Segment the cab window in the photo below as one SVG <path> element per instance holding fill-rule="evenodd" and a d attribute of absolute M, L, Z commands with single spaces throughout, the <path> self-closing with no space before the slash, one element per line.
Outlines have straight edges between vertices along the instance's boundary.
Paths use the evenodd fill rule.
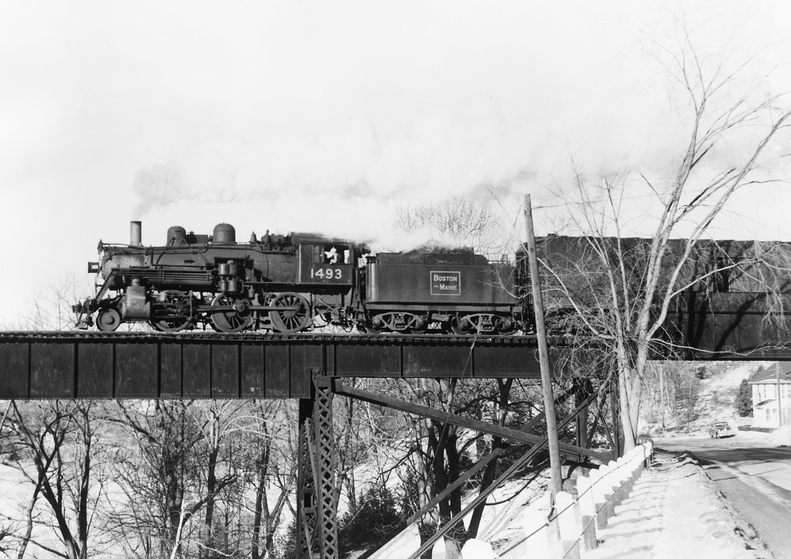
<path fill-rule="evenodd" d="M 345 264 L 348 258 L 348 251 L 345 246 L 339 245 L 320 245 L 314 247 L 314 263 L 319 264 Z"/>

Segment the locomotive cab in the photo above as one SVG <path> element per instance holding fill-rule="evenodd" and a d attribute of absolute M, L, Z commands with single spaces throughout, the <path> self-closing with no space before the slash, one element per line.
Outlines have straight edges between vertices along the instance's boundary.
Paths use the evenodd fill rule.
<path fill-rule="evenodd" d="M 300 239 L 297 251 L 298 259 L 298 283 L 309 284 L 354 285 L 354 271 L 357 261 L 357 257 L 354 246 L 345 241 L 326 239 L 313 238 L 309 239 Z"/>

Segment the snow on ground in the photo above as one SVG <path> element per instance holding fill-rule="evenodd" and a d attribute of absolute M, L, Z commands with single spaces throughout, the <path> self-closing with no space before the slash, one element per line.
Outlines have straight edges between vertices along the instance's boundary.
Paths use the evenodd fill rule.
<path fill-rule="evenodd" d="M 616 509 L 616 515 L 603 535 L 604 543 L 597 549 L 583 554 L 581 559 L 771 559 L 762 542 L 750 525 L 738 515 L 693 458 L 686 454 L 658 451 L 652 467 L 644 473 L 628 499 Z M 549 504 L 545 481 L 533 489 L 520 491 L 520 480 L 513 480 L 495 493 L 488 501 L 500 503 L 486 509 L 479 539 L 491 544 L 498 558 L 513 559 L 527 556 L 542 559 L 523 544 L 525 517 L 537 513 L 547 516 Z M 420 546 L 417 528 L 412 525 L 371 556 L 371 559 L 406 559 Z M 440 541 L 434 546 L 433 559 L 446 559 L 444 544 Z M 768 434 L 761 432 L 764 441 L 768 441 Z"/>
<path fill-rule="evenodd" d="M 16 518 L 20 515 L 24 506 L 30 499 L 33 487 L 19 470 L 2 463 L 0 463 L 0 512 L 5 520 L 6 517 Z"/>
<path fill-rule="evenodd" d="M 746 379 L 755 372 L 762 369 L 767 369 L 775 364 L 775 362 L 750 361 L 739 363 L 727 370 L 722 374 L 716 375 L 702 381 L 703 388 L 700 395 L 705 397 L 707 392 L 710 394 L 717 390 L 723 390 L 738 387 L 742 380 Z"/>
<path fill-rule="evenodd" d="M 768 434 L 767 435 L 766 440 L 769 446 L 791 446 L 791 426 L 784 426 Z"/>
<path fill-rule="evenodd" d="M 0 527 L 9 528 L 12 533 L 24 529 L 26 516 L 25 511 L 30 502 L 33 491 L 33 485 L 20 470 L 0 462 Z M 36 525 L 33 530 L 33 537 L 45 545 L 58 546 L 58 541 L 53 532 L 44 527 Z M 55 556 L 42 551 L 38 550 L 30 556 L 42 558 Z"/>
<path fill-rule="evenodd" d="M 710 377 L 701 380 L 695 408 L 697 418 L 689 426 L 691 430 L 699 429 L 706 431 L 713 422 L 725 420 L 730 422 L 733 426 L 752 423 L 752 419 L 738 418 L 736 400 L 740 383 L 756 372 L 773 366 L 775 362 L 756 362 L 733 363 L 729 368 L 712 373 Z"/>
<path fill-rule="evenodd" d="M 594 552 L 583 555 L 583 559 L 767 559 L 772 558 L 753 529 L 731 507 L 700 466 L 688 455 L 661 451 L 657 453 L 655 463 L 632 493 L 631 499 L 618 508 L 605 544 Z M 525 516 L 536 509 L 546 514 L 548 510 L 548 496 L 545 490 L 538 492 L 533 489 L 515 494 L 515 489 L 525 482 L 514 480 L 499 490 L 488 502 L 505 502 L 496 506 L 487 507 L 479 538 L 490 543 L 501 558 L 516 557 L 517 543 L 525 537 L 523 528 Z M 667 431 L 664 437 L 708 437 L 708 429 L 714 419 L 726 419 L 734 424 L 741 424 L 735 413 L 734 397 L 740 383 L 756 371 L 774 364 L 766 362 L 744 362 L 719 370 L 701 381 L 696 410 L 697 420 L 684 425 L 684 433 Z M 413 526 L 404 531 L 374 554 L 370 559 L 404 559 L 420 547 L 417 528 Z M 739 441 L 751 446 L 791 446 L 791 425 L 771 433 L 740 431 L 736 434 Z M 446 559 L 444 544 L 440 541 L 434 548 L 433 559 Z"/>
<path fill-rule="evenodd" d="M 604 531 L 604 544 L 591 553 L 585 555 L 583 559 L 767 559 L 771 557 L 753 529 L 731 507 L 697 463 L 687 455 L 658 452 L 652 469 L 645 472 L 627 500 L 618 507 L 608 529 Z"/>
<path fill-rule="evenodd" d="M 523 519 L 525 511 L 538 509 L 547 511 L 549 505 L 547 489 L 548 485 L 548 474 L 544 474 L 528 484 L 526 479 L 516 479 L 506 483 L 490 495 L 482 519 L 478 539 L 488 542 L 496 549 L 504 550 L 524 538 Z M 420 548 L 420 540 L 416 525 L 411 525 L 373 554 L 369 559 L 404 559 Z M 433 559 L 445 559 L 446 553 L 443 541 L 441 539 L 433 548 Z M 465 527 L 469 525 L 469 515 L 464 519 Z M 474 498 L 470 497 L 467 502 Z"/>

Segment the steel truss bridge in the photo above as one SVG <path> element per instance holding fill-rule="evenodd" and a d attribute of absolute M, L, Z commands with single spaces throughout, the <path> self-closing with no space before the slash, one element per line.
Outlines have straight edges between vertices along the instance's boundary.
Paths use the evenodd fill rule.
<path fill-rule="evenodd" d="M 335 476 L 333 469 L 332 398 L 338 394 L 490 434 L 507 441 L 470 469 L 414 518 L 420 517 L 506 450 L 509 441 L 530 445 L 530 450 L 501 479 L 506 479 L 532 459 L 546 443 L 546 438 L 530 433 L 543 417 L 542 413 L 519 431 L 355 388 L 348 380 L 356 378 L 447 378 L 470 379 L 514 378 L 540 380 L 536 340 L 532 337 L 500 337 L 369 335 L 278 335 L 198 333 L 0 332 L 0 399 L 184 398 L 189 399 L 279 398 L 299 399 L 298 547 L 305 558 L 318 551 L 322 557 L 338 558 L 338 528 L 332 494 Z M 602 410 L 609 391 L 600 391 L 581 400 L 578 392 L 561 395 L 558 401 L 576 397 L 580 413 L 565 422 L 577 421 L 578 443 L 561 445 L 564 452 L 576 456 L 601 454 L 588 448 L 587 407 L 598 404 Z M 427 546 L 440 539 L 461 517 L 437 532 Z M 486 499 L 486 492 L 474 504 Z"/>
<path fill-rule="evenodd" d="M 490 434 L 504 440 L 411 519 L 419 518 L 506 450 L 508 441 L 531 445 L 526 453 L 458 516 L 442 527 L 411 557 L 417 557 L 445 534 L 504 480 L 533 459 L 546 443 L 546 438 L 531 432 L 543 418 L 543 412 L 518 431 L 355 388 L 346 378 L 439 378 L 482 379 L 505 378 L 540 380 L 536 340 L 532 337 L 505 337 L 301 334 L 285 335 L 194 333 L 0 332 L 0 399 L 182 398 L 193 399 L 279 398 L 299 399 L 298 553 L 307 558 L 316 552 L 328 559 L 338 558 L 338 528 L 332 494 L 335 476 L 333 469 L 332 398 L 338 394 Z M 734 299 L 733 303 L 691 305 L 674 321 L 681 338 L 675 342 L 686 349 L 689 359 L 740 359 L 791 360 L 784 329 L 757 327 L 758 311 Z M 568 456 L 604 458 L 588 444 L 609 406 L 615 411 L 613 386 L 607 383 L 594 387 L 581 383 L 556 396 L 556 404 L 573 398 L 574 411 L 560 420 L 559 428 L 576 425 L 576 444 L 561 444 L 561 451 Z M 608 436 L 615 453 L 620 453 L 616 419 Z M 562 348 L 564 338 L 549 339 L 550 347 Z"/>

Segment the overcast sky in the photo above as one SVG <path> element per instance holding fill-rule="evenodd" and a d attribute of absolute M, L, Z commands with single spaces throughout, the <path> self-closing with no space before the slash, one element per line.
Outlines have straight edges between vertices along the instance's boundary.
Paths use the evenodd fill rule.
<path fill-rule="evenodd" d="M 234 224 L 239 239 L 266 232 L 315 231 L 398 246 L 398 239 L 390 224 L 395 206 L 438 202 L 461 194 L 517 215 L 523 194 L 532 193 L 540 235 L 549 231 L 551 198 L 541 184 L 567 170 L 570 154 L 585 167 L 605 170 L 627 164 L 661 176 L 684 125 L 667 78 L 645 48 L 653 34 L 669 30 L 668 13 L 679 13 L 679 4 L 620 1 L 574 2 L 276 1 L 236 2 L 156 1 L 36 2 L 4 0 L 0 8 L 0 218 L 7 239 L 2 257 L 0 325 L 13 325 L 15 316 L 28 311 L 37 295 L 72 275 L 89 285 L 84 263 L 96 259 L 97 242 L 128 242 L 130 220 L 142 220 L 144 244 L 161 244 L 171 224 L 206 234 L 220 221 Z M 737 21 L 746 49 L 761 48 L 762 65 L 779 64 L 778 77 L 766 87 L 779 87 L 789 72 L 788 6 L 779 1 L 689 3 L 691 18 L 722 16 L 722 28 L 732 30 Z M 788 200 L 782 189 L 755 191 L 740 202 L 741 218 L 732 228 L 723 224 L 720 236 L 791 240 L 786 224 Z"/>

